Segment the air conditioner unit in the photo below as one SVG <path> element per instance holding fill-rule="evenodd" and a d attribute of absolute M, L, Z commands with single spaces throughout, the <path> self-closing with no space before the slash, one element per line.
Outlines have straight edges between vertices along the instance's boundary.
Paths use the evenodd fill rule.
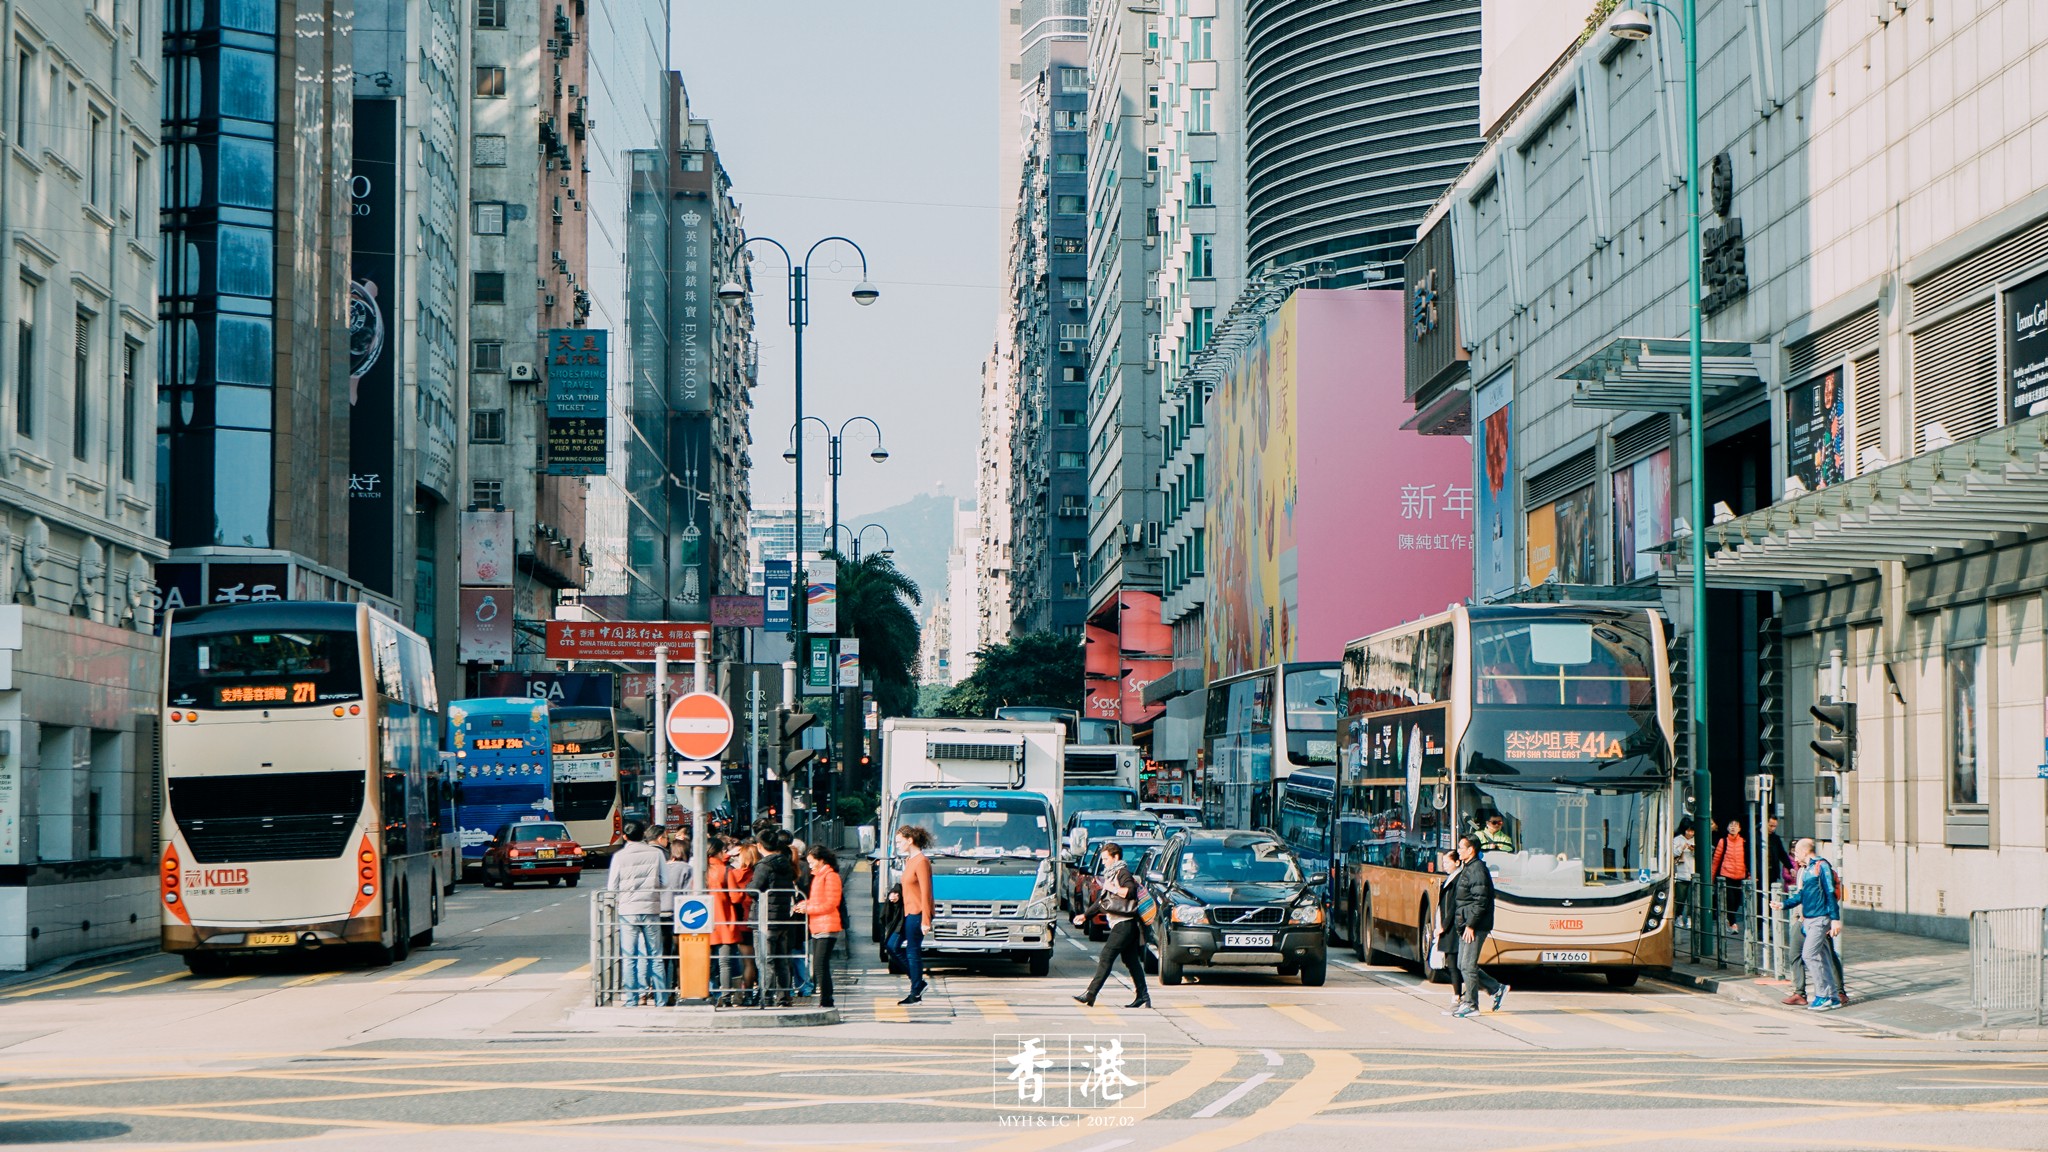
<path fill-rule="evenodd" d="M 1157 234 L 1147 234 L 1143 240 L 1143 246 L 1147 248 L 1155 247 L 1157 243 Z"/>
<path fill-rule="evenodd" d="M 1062 353 L 1071 353 L 1075 351 L 1075 345 L 1073 341 L 1063 340 L 1058 343 L 1058 351 Z"/>
<path fill-rule="evenodd" d="M 526 362 L 517 362 L 510 365 L 509 377 L 512 382 L 533 382 L 536 377 L 534 364 Z"/>

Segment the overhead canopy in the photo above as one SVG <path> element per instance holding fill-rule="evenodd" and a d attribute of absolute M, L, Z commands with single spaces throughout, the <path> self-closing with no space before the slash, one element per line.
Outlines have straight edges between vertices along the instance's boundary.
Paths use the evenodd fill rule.
<path fill-rule="evenodd" d="M 1707 528 L 1707 583 L 1720 588 L 1778 588 L 1836 583 L 1868 576 L 1884 560 L 1929 561 L 1965 548 L 2048 532 L 2048 416 L 2031 418 Z"/>
<path fill-rule="evenodd" d="M 1470 382 L 1460 381 L 1420 409 L 1400 426 L 1404 430 L 1416 431 L 1424 435 L 1469 435 L 1471 431 Z"/>
<path fill-rule="evenodd" d="M 1629 411 L 1686 412 L 1690 396 L 1690 352 L 1688 340 L 1621 336 L 1560 375 L 1577 383 L 1571 404 L 1583 408 Z M 1702 403 L 1709 407 L 1759 380 L 1759 373 L 1747 342 L 1711 341 L 1702 343 Z"/>

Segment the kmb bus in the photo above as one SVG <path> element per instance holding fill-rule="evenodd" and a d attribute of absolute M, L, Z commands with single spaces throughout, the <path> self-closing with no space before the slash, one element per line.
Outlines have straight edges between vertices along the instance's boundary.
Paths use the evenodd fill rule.
<path fill-rule="evenodd" d="M 618 730 L 614 708 L 597 706 L 553 706 L 549 720 L 553 777 L 554 818 L 566 824 L 571 838 L 584 848 L 586 863 L 605 862 L 622 837 L 623 821 Z"/>
<path fill-rule="evenodd" d="M 1275 821 L 1276 785 L 1298 769 L 1332 771 L 1336 765 L 1339 664 L 1326 662 L 1277 665 L 1220 679 L 1209 684 L 1206 701 L 1200 801 L 1207 827 L 1221 829 L 1270 829 Z"/>
<path fill-rule="evenodd" d="M 1496 846 L 1483 853 L 1497 891 L 1495 926 L 1479 959 L 1488 966 L 1524 965 L 1601 972 L 1616 986 L 1630 986 L 1643 968 L 1665 968 L 1672 962 L 1672 837 L 1679 790 L 1674 776 L 1672 702 L 1663 619 L 1654 609 L 1570 604 L 1459 608 L 1353 642 L 1345 650 L 1338 801 L 1341 883 L 1332 917 L 1363 958 L 1428 963 L 1439 884 L 1438 855 L 1501 817 Z"/>
<path fill-rule="evenodd" d="M 162 727 L 165 821 L 159 873 L 162 945 L 197 973 L 217 972 L 231 955 L 354 945 L 382 964 L 405 958 L 413 945 L 431 943 L 446 877 L 437 874 L 438 810 L 430 795 L 439 707 L 430 652 L 420 636 L 362 604 L 272 601 L 173 610 L 166 620 Z"/>
<path fill-rule="evenodd" d="M 496 830 L 506 824 L 554 819 L 549 709 L 545 701 L 532 697 L 486 697 L 452 701 L 448 708 L 447 749 L 455 757 L 455 776 L 451 806 L 465 871 L 480 870 L 485 849 Z"/>

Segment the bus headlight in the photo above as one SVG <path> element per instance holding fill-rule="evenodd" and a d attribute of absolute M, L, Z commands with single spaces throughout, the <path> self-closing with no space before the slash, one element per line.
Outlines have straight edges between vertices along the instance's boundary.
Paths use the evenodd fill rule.
<path fill-rule="evenodd" d="M 1667 915 L 1670 890 L 1669 886 L 1660 886 L 1656 891 L 1650 903 L 1643 929 L 1644 933 L 1652 933 L 1660 928 Z"/>
<path fill-rule="evenodd" d="M 1207 913 L 1205 908 L 1197 905 L 1175 905 L 1172 909 L 1170 917 L 1173 923 L 1183 925 L 1201 925 L 1207 923 Z"/>
<path fill-rule="evenodd" d="M 1289 923 L 1297 925 L 1311 925 L 1324 923 L 1324 912 L 1321 906 L 1313 900 L 1305 900 L 1292 907 L 1289 916 Z"/>

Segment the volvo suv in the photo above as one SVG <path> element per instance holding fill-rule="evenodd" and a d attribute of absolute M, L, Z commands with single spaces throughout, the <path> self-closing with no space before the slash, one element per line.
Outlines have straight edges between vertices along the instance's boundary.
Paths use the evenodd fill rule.
<path fill-rule="evenodd" d="M 1282 976 L 1299 975 L 1304 985 L 1322 986 L 1327 974 L 1326 911 L 1318 895 L 1326 877 L 1305 872 L 1295 854 L 1273 833 L 1236 830 L 1183 830 L 1170 837 L 1156 865 L 1145 875 L 1161 906 L 1149 943 L 1156 950 L 1159 978 L 1166 986 L 1180 983 L 1186 966 L 1271 966 Z"/>

